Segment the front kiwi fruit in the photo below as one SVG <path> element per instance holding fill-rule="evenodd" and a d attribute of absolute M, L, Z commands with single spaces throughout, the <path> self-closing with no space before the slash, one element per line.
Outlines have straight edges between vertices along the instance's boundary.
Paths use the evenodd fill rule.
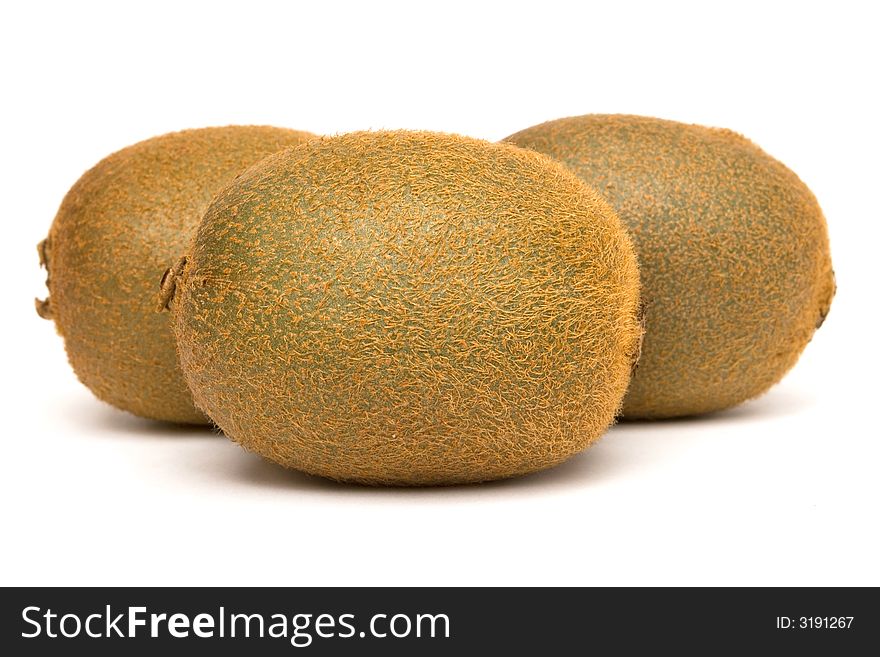
<path fill-rule="evenodd" d="M 78 377 L 97 397 L 117 407 L 143 417 L 182 423 L 208 423 L 207 418 L 195 406 L 178 367 L 175 347 L 167 316 L 155 313 L 155 288 L 168 262 L 187 247 L 203 213 L 216 192 L 235 178 L 242 170 L 278 150 L 300 144 L 313 136 L 307 133 L 271 127 L 233 126 L 182 131 L 150 139 L 111 154 L 82 176 L 65 196 L 46 240 L 39 245 L 40 261 L 48 270 L 49 299 L 36 301 L 39 315 L 55 321 L 58 332 L 63 336 L 68 358 Z"/>
<path fill-rule="evenodd" d="M 628 383 L 641 338 L 638 271 L 632 244 L 614 212 L 592 189 L 551 159 L 513 146 L 436 133 L 389 131 L 322 138 L 266 159 L 232 182 L 209 207 L 187 254 L 167 275 L 160 301 L 171 309 L 181 365 L 195 401 L 231 439 L 281 465 L 338 480 L 378 485 L 432 485 L 476 482 L 520 475 L 553 466 L 591 444 L 613 421 Z"/>
<path fill-rule="evenodd" d="M 835 289 L 825 217 L 812 193 L 792 171 L 735 132 L 644 117 L 621 115 L 589 115 L 551 121 L 516 133 L 504 141 L 541 152 L 563 163 L 607 199 L 630 230 L 639 257 L 646 311 L 646 331 L 641 359 L 624 403 L 625 418 L 660 418 L 691 415 L 724 409 L 759 395 L 782 378 L 792 366 L 828 312 Z"/>

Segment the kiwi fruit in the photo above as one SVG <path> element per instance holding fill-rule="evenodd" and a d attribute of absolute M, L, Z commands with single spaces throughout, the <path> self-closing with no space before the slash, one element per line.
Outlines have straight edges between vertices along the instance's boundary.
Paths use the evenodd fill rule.
<path fill-rule="evenodd" d="M 169 261 L 185 250 L 212 196 L 249 165 L 285 147 L 297 145 L 313 136 L 307 133 L 271 127 L 233 126 L 180 131 L 144 141 L 110 155 L 84 174 L 66 194 L 47 237 L 39 246 L 40 260 L 48 272 L 49 299 L 36 301 L 40 316 L 54 319 L 58 332 L 63 336 L 68 358 L 79 379 L 100 399 L 142 417 L 184 423 L 208 423 L 207 419 L 194 405 L 179 370 L 168 317 L 155 312 L 155 289 Z"/>
<path fill-rule="evenodd" d="M 505 141 L 548 155 L 564 164 L 608 200 L 630 230 L 639 258 L 646 312 L 646 330 L 641 359 L 624 402 L 623 413 L 626 418 L 660 418 L 691 415 L 728 408 L 763 393 L 787 373 L 828 313 L 835 287 L 825 218 L 813 194 L 795 174 L 744 137 L 731 131 L 650 118 L 624 115 L 587 115 L 548 122 L 516 133 Z"/>
<path fill-rule="evenodd" d="M 493 480 L 548 468 L 588 446 L 610 425 L 623 398 L 640 340 L 638 271 L 634 251 L 623 226 L 609 205 L 574 175 L 549 158 L 513 146 L 430 132 L 380 131 L 321 138 L 261 161 L 225 188 L 207 210 L 189 252 L 166 277 L 159 303 L 170 306 L 182 370 L 196 402 L 233 441 L 283 466 L 337 480 L 377 485 L 441 485 Z"/>

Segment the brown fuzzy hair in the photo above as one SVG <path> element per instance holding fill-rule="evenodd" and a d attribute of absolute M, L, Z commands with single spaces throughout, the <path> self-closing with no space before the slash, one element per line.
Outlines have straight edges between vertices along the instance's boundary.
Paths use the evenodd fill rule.
<path fill-rule="evenodd" d="M 39 315 L 54 319 L 59 333 L 63 336 L 68 358 L 78 377 L 99 399 L 143 417 L 185 423 L 209 422 L 195 407 L 178 368 L 168 317 L 155 314 L 155 287 L 169 261 L 186 249 L 199 221 L 215 193 L 247 167 L 282 148 L 299 144 L 313 135 L 274 127 L 231 126 L 182 131 L 146 140 L 110 155 L 84 174 L 65 196 L 46 240 L 39 245 L 41 264 L 47 267 L 50 298 L 36 303 Z"/>
<path fill-rule="evenodd" d="M 186 261 L 171 276 L 173 322 L 182 368 L 196 401 L 234 441 L 282 465 L 339 480 L 388 485 L 454 484 L 504 478 L 553 466 L 588 446 L 608 427 L 620 405 L 640 338 L 638 272 L 633 248 L 616 214 L 595 192 L 554 161 L 526 150 L 457 136 L 424 132 L 360 132 L 321 139 L 266 159 L 233 182 L 209 207 Z"/>
<path fill-rule="evenodd" d="M 509 136 L 505 141 L 543 153 L 561 162 L 604 195 L 630 229 L 639 257 L 646 308 L 646 331 L 641 360 L 624 403 L 625 417 L 658 418 L 695 414 L 724 409 L 763 393 L 789 370 L 828 313 L 835 287 L 825 218 L 814 196 L 793 172 L 742 136 L 731 131 L 644 117 L 620 115 L 587 115 L 548 122 Z"/>

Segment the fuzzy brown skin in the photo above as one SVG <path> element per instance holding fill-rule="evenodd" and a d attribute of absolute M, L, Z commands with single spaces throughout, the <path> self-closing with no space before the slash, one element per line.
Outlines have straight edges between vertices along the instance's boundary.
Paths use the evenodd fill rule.
<path fill-rule="evenodd" d="M 512 135 L 504 140 L 557 158 L 606 197 L 630 229 L 639 256 L 646 309 L 646 331 L 641 359 L 624 403 L 625 418 L 661 418 L 696 414 L 728 408 L 765 392 L 790 369 L 828 312 L 835 289 L 825 218 L 814 196 L 792 171 L 735 132 L 642 117 L 621 115 L 589 115 L 552 121 Z"/>
<path fill-rule="evenodd" d="M 185 423 L 208 423 L 207 418 L 195 408 L 179 370 L 168 316 L 155 313 L 155 288 L 169 261 L 186 249 L 212 196 L 245 168 L 280 149 L 302 143 L 314 135 L 280 128 L 231 126 L 176 132 L 141 142 L 111 155 L 83 175 L 65 196 L 46 241 L 40 244 L 41 263 L 47 267 L 50 298 L 36 303 L 40 316 L 55 319 L 58 332 L 64 337 L 68 358 L 79 379 L 100 399 L 142 417 Z"/>
<path fill-rule="evenodd" d="M 456 136 L 421 132 L 376 132 L 324 138 L 267 159 L 236 180 L 210 206 L 175 286 L 171 305 L 182 367 L 197 402 L 235 442 L 285 466 L 334 479 L 375 485 L 433 485 L 475 482 L 519 475 L 555 465 L 591 444 L 611 424 L 623 397 L 640 337 L 638 271 L 630 240 L 612 209 L 594 192 L 553 160 L 525 150 Z"/>

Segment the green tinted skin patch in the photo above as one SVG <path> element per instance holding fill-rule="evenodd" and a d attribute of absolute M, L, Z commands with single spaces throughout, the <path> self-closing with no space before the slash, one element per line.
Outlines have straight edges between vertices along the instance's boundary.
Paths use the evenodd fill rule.
<path fill-rule="evenodd" d="M 646 312 L 646 329 L 642 355 L 624 404 L 625 418 L 660 418 L 690 415 L 728 408 L 761 394 L 778 381 L 792 366 L 828 312 L 835 289 L 825 217 L 812 193 L 793 172 L 735 132 L 644 117 L 620 115 L 589 115 L 553 121 L 524 130 L 504 140 L 558 159 L 606 198 L 629 228 L 639 257 Z"/>

